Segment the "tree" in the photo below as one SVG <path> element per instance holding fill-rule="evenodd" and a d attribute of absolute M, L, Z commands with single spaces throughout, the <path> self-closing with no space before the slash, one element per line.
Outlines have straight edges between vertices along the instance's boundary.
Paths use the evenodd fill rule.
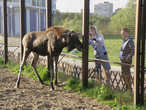
<path fill-rule="evenodd" d="M 110 32 L 119 33 L 121 29 L 121 28 L 125 27 L 130 28 L 132 36 L 133 35 L 134 35 L 135 22 L 136 12 L 136 6 L 134 0 L 129 0 L 128 4 L 127 4 L 126 8 L 120 9 L 115 15 L 111 17 L 111 22 L 109 23 L 109 27 L 108 27 Z"/>

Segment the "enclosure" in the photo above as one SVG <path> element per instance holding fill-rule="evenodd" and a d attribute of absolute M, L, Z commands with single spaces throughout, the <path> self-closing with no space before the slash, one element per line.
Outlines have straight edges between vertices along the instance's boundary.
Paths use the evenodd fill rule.
<path fill-rule="evenodd" d="M 112 89 L 119 90 L 126 92 L 127 89 L 124 82 L 121 77 L 121 64 L 119 56 L 120 49 L 122 44 L 122 39 L 120 33 L 121 29 L 125 27 L 130 29 L 130 34 L 133 38 L 136 43 L 136 39 L 137 40 L 135 35 L 136 25 L 136 5 L 144 3 L 143 4 L 145 7 L 145 1 L 135 0 L 127 0 L 123 1 L 117 0 L 112 0 L 108 2 L 107 1 L 103 2 L 97 2 L 101 0 L 90 0 L 90 9 L 89 22 L 89 26 L 96 25 L 98 28 L 99 33 L 103 34 L 108 55 L 109 59 L 108 61 L 111 65 L 111 72 L 110 70 L 111 77 L 110 82 Z M 8 59 L 11 61 L 15 61 L 19 64 L 20 54 L 20 49 L 21 51 L 20 44 L 21 40 L 19 36 L 21 35 L 20 20 L 20 0 L 7 0 L 7 13 L 11 13 L 7 17 L 7 22 L 8 44 Z M 47 23 L 46 19 L 46 15 L 45 0 L 25 0 L 25 33 L 33 31 L 38 31 L 45 30 L 46 24 Z M 80 12 L 62 12 L 57 9 L 58 4 L 54 5 L 52 1 L 53 6 L 53 10 L 51 14 L 53 19 L 51 21 L 53 25 L 58 26 L 63 26 L 67 28 L 71 29 L 77 32 L 82 33 L 82 27 L 83 23 L 82 22 L 83 18 L 82 14 L 84 13 L 82 6 Z M 72 51 L 70 54 L 65 54 L 64 53 L 65 57 L 60 57 L 59 70 L 63 72 L 68 75 L 71 75 L 75 77 L 80 77 L 78 78 L 83 79 L 82 72 L 81 52 Z M 103 70 L 101 73 L 102 77 L 99 79 L 96 73 L 95 66 L 94 62 L 95 62 L 93 51 L 93 49 L 89 44 L 89 49 L 88 53 L 89 57 L 88 72 L 88 78 L 94 80 L 98 82 L 105 82 Z M 2 0 L 0 0 L 0 33 L 3 37 L 4 31 L 3 25 L 3 15 Z M 131 71 L 131 80 L 133 84 L 131 85 L 132 91 L 134 86 L 134 75 L 135 71 L 134 69 L 135 63 L 135 57 L 134 55 Z M 4 53 L 3 46 L 4 42 L 1 36 L 1 51 L 0 55 L 3 59 Z M 41 57 L 39 60 L 39 64 L 46 65 L 47 61 L 46 58 Z M 120 5 L 122 2 L 126 2 L 124 6 Z M 138 18 L 142 20 L 145 26 L 144 18 Z M 143 33 L 139 31 L 140 35 L 146 32 L 143 29 Z M 146 68 L 146 61 L 143 66 Z M 142 53 L 144 48 L 140 48 Z M 141 44 L 146 45 L 145 43 L 140 42 Z M 79 2 L 74 1 L 77 5 Z M 139 25 L 141 29 L 144 27 Z M 30 56 L 29 61 L 32 60 Z M 106 60 L 102 62 L 107 62 Z M 66 49 L 63 50 L 66 52 Z M 143 87 L 146 89 L 146 86 Z M 56 3 L 60 1 L 58 0 Z M 145 37 L 145 33 L 144 35 L 143 37 Z M 82 35 L 81 38 L 82 41 Z"/>

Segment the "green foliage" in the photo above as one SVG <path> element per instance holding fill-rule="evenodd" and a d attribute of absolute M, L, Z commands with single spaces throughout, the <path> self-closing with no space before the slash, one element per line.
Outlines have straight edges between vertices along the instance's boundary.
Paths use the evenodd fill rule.
<path fill-rule="evenodd" d="M 105 43 L 106 49 L 107 47 L 108 56 L 110 61 L 120 62 L 119 54 L 122 42 L 122 40 L 120 35 L 104 35 Z M 89 51 L 88 52 L 89 58 L 94 58 L 93 49 L 91 45 L 89 45 Z M 72 52 L 70 53 L 77 56 L 82 56 L 82 53 L 80 52 L 76 53 Z M 67 49 L 64 49 L 64 53 L 66 50 Z"/>
<path fill-rule="evenodd" d="M 136 14 L 135 9 L 131 8 L 125 8 L 120 10 L 119 10 L 117 14 L 116 14 L 112 17 L 111 18 L 111 22 L 109 24 L 109 28 L 112 34 L 113 33 L 120 33 L 120 30 L 124 27 L 130 28 L 132 30 L 131 34 L 134 35 L 135 20 L 135 18 Z"/>
<path fill-rule="evenodd" d="M 83 93 L 83 95 L 92 97 L 93 98 L 97 98 L 101 100 L 110 100 L 114 98 L 114 96 L 113 96 L 111 88 L 108 87 L 103 84 L 98 84 L 93 81 L 89 80 L 88 87 L 89 88 L 84 88 L 83 89 L 82 84 L 80 80 L 75 78 L 72 78 L 68 80 L 66 84 L 65 89 L 69 90 L 73 90 L 80 93 Z"/>
<path fill-rule="evenodd" d="M 61 76 L 64 81 L 67 80 L 67 81 L 64 88 L 67 90 L 72 90 L 81 93 L 86 96 L 93 97 L 91 98 L 96 98 L 98 100 L 102 101 L 102 103 L 106 104 L 116 109 L 117 110 L 145 110 L 146 106 L 146 105 L 142 107 L 143 106 L 137 106 L 136 109 L 134 108 L 132 102 L 133 104 L 133 94 L 132 94 L 129 92 L 125 92 L 125 93 L 118 91 L 114 91 L 110 88 L 104 85 L 105 84 L 96 83 L 95 81 L 89 80 L 88 87 L 89 88 L 83 88 L 82 85 L 81 81 L 79 79 L 71 77 L 67 77 L 69 76 L 62 74 L 64 73 L 59 73 L 60 76 L 59 77 Z M 12 71 L 16 73 L 18 73 L 19 69 L 19 65 L 13 62 L 7 62 L 9 63 L 5 65 L 3 62 L 3 61 L 0 57 L 0 67 L 7 67 Z M 28 66 L 25 66 L 23 74 L 34 78 L 36 81 L 36 78 L 33 73 L 32 69 L 30 65 L 26 65 Z M 38 66 L 40 67 L 37 67 L 38 71 L 40 74 L 41 78 L 45 77 L 46 73 L 46 68 L 42 66 Z M 44 79 L 42 80 L 47 80 L 49 83 L 49 80 L 48 79 Z M 146 104 L 146 99 L 145 102 Z"/>
<path fill-rule="evenodd" d="M 99 16 L 96 14 L 90 14 L 90 19 L 89 25 L 96 25 L 98 28 L 99 32 L 106 34 L 112 33 L 113 34 L 119 34 L 121 29 L 121 28 L 125 27 L 130 28 L 132 36 L 133 35 L 134 35 L 135 28 L 136 8 L 135 0 L 129 0 L 128 4 L 127 4 L 126 8 L 119 9 L 113 16 L 109 18 L 110 17 L 105 17 Z M 56 14 L 54 16 L 54 25 L 64 26 L 65 27 L 81 33 L 82 31 L 82 13 L 62 13 L 57 10 Z"/>
<path fill-rule="evenodd" d="M 3 65 L 3 61 L 0 57 L 0 64 L 3 68 L 5 66 L 9 68 L 7 69 L 9 69 L 13 72 L 17 74 L 19 73 L 19 64 L 17 64 L 13 62 L 9 62 L 5 65 L 4 63 Z M 22 73 L 23 74 L 27 76 L 31 77 L 35 80 L 38 80 L 34 73 L 34 72 L 30 64 L 26 64 L 28 65 L 25 65 Z M 47 68 L 43 66 L 39 66 L 38 65 L 37 70 L 40 76 L 43 81 L 49 82 L 49 78 L 47 76 Z"/>
<path fill-rule="evenodd" d="M 105 100 L 112 99 L 114 96 L 113 97 L 112 92 L 111 88 L 110 88 L 106 86 L 104 85 L 106 84 L 102 84 L 100 88 L 98 89 L 97 94 L 99 99 Z"/>
<path fill-rule="evenodd" d="M 131 31 L 130 35 L 131 34 L 134 35 L 135 27 L 135 23 L 136 19 L 135 21 L 136 15 L 136 5 L 134 1 L 136 0 L 129 0 L 128 4 L 127 4 L 126 8 L 123 8 L 118 11 L 117 10 L 117 14 L 116 12 L 115 15 L 111 17 L 111 20 L 108 26 L 109 31 L 108 29 L 108 31 L 111 33 L 119 33 L 122 28 L 125 27 L 129 28 Z"/>
<path fill-rule="evenodd" d="M 0 57 L 0 64 L 3 64 L 4 63 L 2 59 Z"/>
<path fill-rule="evenodd" d="M 54 17 L 54 25 L 65 26 L 63 27 L 68 28 L 77 32 L 80 32 L 81 34 L 82 26 L 82 18 L 81 14 L 75 13 L 61 13 L 58 11 L 57 11 Z"/>
<path fill-rule="evenodd" d="M 54 16 L 54 25 L 64 26 L 65 27 L 73 30 L 77 32 L 80 32 L 81 34 L 82 30 L 82 14 L 80 13 L 61 13 L 57 10 L 56 14 Z M 107 29 L 107 25 L 110 21 L 110 18 L 102 17 L 95 14 L 91 14 L 90 17 L 90 25 L 97 25 L 99 30 L 100 30 L 100 31 L 105 33 Z"/>
<path fill-rule="evenodd" d="M 83 88 L 80 80 L 75 78 L 70 78 L 67 82 L 64 88 L 67 90 L 71 90 L 75 91 L 79 93 L 81 93 L 85 96 L 90 96 L 88 97 L 96 98 L 98 100 L 102 101 L 102 103 L 106 104 L 112 107 L 117 110 L 145 110 L 145 105 L 144 107 L 140 106 L 137 106 L 136 109 L 133 107 L 133 94 L 132 94 L 129 92 L 125 92 L 125 93 L 118 91 L 114 91 L 110 88 L 106 86 L 103 84 L 97 83 L 93 81 L 89 80 L 88 87 L 89 88 Z"/>
<path fill-rule="evenodd" d="M 136 6 L 136 0 L 129 0 L 129 1 L 126 6 L 128 8 L 134 8 L 135 10 Z"/>
<path fill-rule="evenodd" d="M 101 33 L 107 33 L 108 29 L 108 26 L 107 26 L 110 21 L 110 18 L 99 16 L 95 14 L 91 14 L 90 17 L 90 25 L 96 25 L 98 27 L 98 31 Z"/>
<path fill-rule="evenodd" d="M 104 37 L 105 41 L 105 45 L 107 49 L 108 56 L 110 61 L 120 62 L 120 59 L 119 54 L 122 42 L 121 36 L 119 35 L 105 35 Z"/>

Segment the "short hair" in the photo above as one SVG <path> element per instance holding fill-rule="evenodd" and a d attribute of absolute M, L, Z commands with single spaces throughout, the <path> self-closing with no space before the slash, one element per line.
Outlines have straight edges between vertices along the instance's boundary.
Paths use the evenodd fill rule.
<path fill-rule="evenodd" d="M 121 29 L 125 32 L 130 33 L 130 30 L 127 28 L 126 28 Z"/>
<path fill-rule="evenodd" d="M 95 28 L 95 26 L 90 26 L 90 30 L 91 29 L 97 30 Z"/>

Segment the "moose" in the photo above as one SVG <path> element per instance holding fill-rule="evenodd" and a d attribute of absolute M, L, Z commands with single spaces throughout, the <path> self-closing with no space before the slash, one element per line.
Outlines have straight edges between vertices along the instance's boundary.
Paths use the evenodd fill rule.
<path fill-rule="evenodd" d="M 63 27 L 52 26 L 50 27 L 44 31 L 36 32 L 30 32 L 24 35 L 22 42 L 23 50 L 23 55 L 22 60 L 20 64 L 20 67 L 18 76 L 15 88 L 19 88 L 20 83 L 21 73 L 28 57 L 32 52 L 33 56 L 33 57 L 31 65 L 35 73 L 41 84 L 44 84 L 37 71 L 36 66 L 39 56 L 48 56 L 49 69 L 51 77 L 50 86 L 51 84 L 51 89 L 54 90 L 54 86 L 53 82 L 54 78 L 54 63 L 55 65 L 55 71 L 56 77 L 55 82 L 57 85 L 57 71 L 58 71 L 57 67 L 57 63 L 60 55 L 64 47 L 67 47 L 67 51 L 69 52 L 76 48 L 80 51 L 82 50 L 82 44 L 79 39 L 79 34 L 74 31 L 67 29 L 66 29 Z"/>

